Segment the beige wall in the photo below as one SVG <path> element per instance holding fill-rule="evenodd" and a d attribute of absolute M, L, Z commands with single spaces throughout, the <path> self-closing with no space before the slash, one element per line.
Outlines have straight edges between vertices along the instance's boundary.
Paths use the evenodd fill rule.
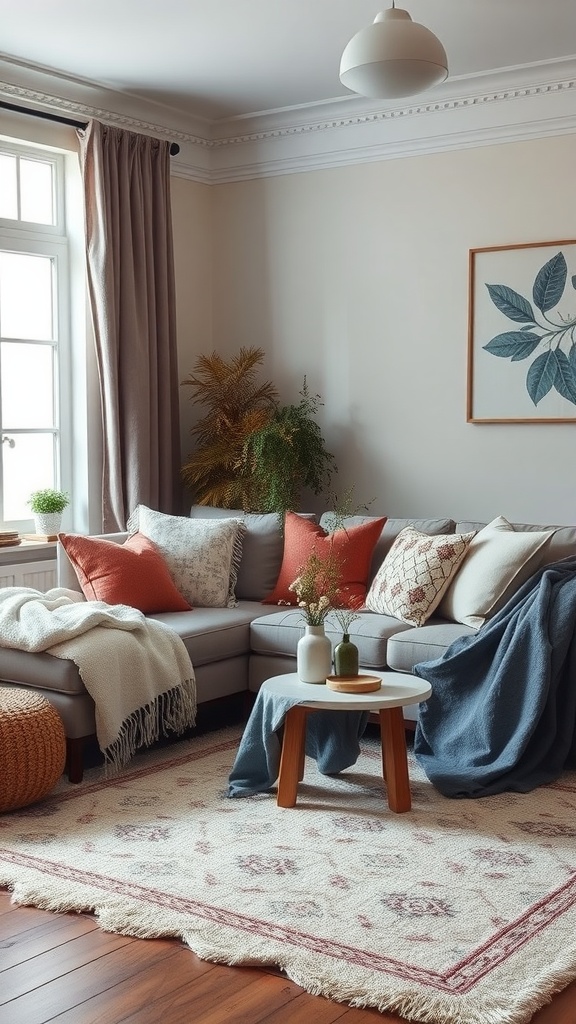
<path fill-rule="evenodd" d="M 457 518 L 489 519 L 500 513 L 513 520 L 576 523 L 574 470 L 576 425 L 482 425 L 465 423 L 468 301 L 468 249 L 481 246 L 576 238 L 576 203 L 573 190 L 576 138 L 567 136 L 539 141 L 504 145 L 214 186 L 207 201 L 205 188 L 182 180 L 174 183 L 181 367 L 185 372 L 200 351 L 236 352 L 240 345 L 260 345 L 267 351 L 264 372 L 278 383 L 285 401 L 296 401 L 304 374 L 325 402 L 320 422 L 340 468 L 335 489 L 340 494 L 353 483 L 358 502 L 376 498 L 372 510 L 391 515 L 451 515 Z M 185 401 L 182 413 L 184 434 L 193 420 Z M 213 244 L 212 281 L 205 264 Z M 211 314 L 205 296 L 210 284 L 212 297 Z"/>

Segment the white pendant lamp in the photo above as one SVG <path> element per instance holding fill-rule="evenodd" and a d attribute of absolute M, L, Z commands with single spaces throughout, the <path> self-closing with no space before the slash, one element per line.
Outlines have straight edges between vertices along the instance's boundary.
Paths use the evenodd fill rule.
<path fill-rule="evenodd" d="M 407 11 L 395 8 L 393 1 L 393 7 L 377 14 L 373 24 L 359 31 L 346 46 L 342 55 L 340 67 L 340 82 L 352 91 L 366 97 L 394 99 L 419 93 L 444 81 L 448 74 L 448 64 L 445 50 L 439 40 L 429 29 L 413 21 Z"/>

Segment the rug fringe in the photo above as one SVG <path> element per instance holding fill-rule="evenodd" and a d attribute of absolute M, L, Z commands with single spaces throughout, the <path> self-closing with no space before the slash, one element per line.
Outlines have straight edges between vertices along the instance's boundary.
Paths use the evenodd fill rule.
<path fill-rule="evenodd" d="M 226 927 L 208 925 L 191 931 L 189 922 L 180 913 L 152 910 L 105 896 L 87 885 L 84 899 L 80 899 L 77 886 L 75 898 L 70 895 L 66 881 L 42 879 L 42 889 L 31 879 L 16 881 L 7 876 L 5 867 L 0 879 L 0 885 L 12 890 L 14 904 L 28 905 L 52 912 L 95 913 L 103 931 L 145 939 L 174 938 L 184 941 L 200 959 L 229 966 L 276 966 L 306 992 L 358 1008 L 375 1008 L 381 1013 L 390 1012 L 424 1024 L 528 1024 L 535 1012 L 551 1000 L 552 996 L 574 980 L 576 972 L 576 956 L 567 955 L 563 964 L 542 981 L 535 992 L 510 993 L 510 1000 L 505 1004 L 496 1002 L 491 1006 L 484 1001 L 478 1010 L 464 1005 L 459 997 L 424 995 L 404 990 L 381 998 L 358 995 L 358 984 L 344 979 L 335 984 L 328 974 L 322 978 L 322 955 L 315 954 L 313 974 L 299 951 L 286 956 L 286 948 L 256 939 L 249 953 L 239 956 L 232 953 L 233 936 L 228 936 Z"/>

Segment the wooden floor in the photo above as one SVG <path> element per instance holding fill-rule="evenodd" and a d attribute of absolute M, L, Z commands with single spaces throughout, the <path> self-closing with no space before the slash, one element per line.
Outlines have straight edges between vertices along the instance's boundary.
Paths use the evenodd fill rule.
<path fill-rule="evenodd" d="M 87 914 L 55 914 L 28 907 L 15 908 L 8 891 L 0 889 L 0 1024 L 121 1024 L 301 1024 L 375 1024 L 400 1024 L 402 1018 L 371 1009 L 361 1010 L 308 994 L 278 972 L 247 967 L 226 967 L 201 960 L 177 940 L 144 940 L 103 932 L 94 918 Z M 576 982 L 535 1015 L 532 1024 L 576 1024 Z"/>

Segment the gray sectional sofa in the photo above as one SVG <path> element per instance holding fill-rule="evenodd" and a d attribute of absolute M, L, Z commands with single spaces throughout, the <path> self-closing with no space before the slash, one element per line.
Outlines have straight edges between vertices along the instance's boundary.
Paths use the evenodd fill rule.
<path fill-rule="evenodd" d="M 282 563 L 283 539 L 275 515 L 253 515 L 196 506 L 190 511 L 193 518 L 243 516 L 246 528 L 236 588 L 237 606 L 222 608 L 195 608 L 191 611 L 152 615 L 175 630 L 185 643 L 195 669 L 199 706 L 241 694 L 255 694 L 266 678 L 296 669 L 296 645 L 304 630 L 301 614 L 298 609 L 262 604 L 262 600 L 272 591 Z M 68 745 L 68 774 L 71 781 L 82 780 L 84 741 L 94 733 L 94 706 L 83 685 L 75 664 L 44 653 L 38 654 L 0 648 L 0 685 L 31 688 L 40 692 L 54 704 L 63 719 Z M 361 671 L 389 669 L 409 673 L 416 663 L 439 657 L 456 637 L 475 632 L 475 626 L 446 620 L 435 613 L 424 625 L 415 627 L 390 616 L 363 610 L 349 628 L 351 637 L 359 649 Z M 427 519 L 387 519 L 373 554 L 370 580 L 374 577 L 399 532 L 410 524 L 422 533 L 436 535 L 479 530 L 486 524 L 441 518 Z M 515 531 L 551 531 L 551 535 L 530 564 L 531 571 L 576 552 L 576 527 L 565 527 L 513 524 Z M 60 544 L 58 552 L 59 586 L 80 590 L 76 574 Z M 335 644 L 341 637 L 341 631 L 333 617 L 327 617 L 326 632 Z M 415 721 L 418 710 L 416 706 L 405 709 L 405 718 Z M 107 540 L 122 543 L 129 534 L 105 535 Z M 367 516 L 348 519 L 350 525 L 367 520 Z"/>

